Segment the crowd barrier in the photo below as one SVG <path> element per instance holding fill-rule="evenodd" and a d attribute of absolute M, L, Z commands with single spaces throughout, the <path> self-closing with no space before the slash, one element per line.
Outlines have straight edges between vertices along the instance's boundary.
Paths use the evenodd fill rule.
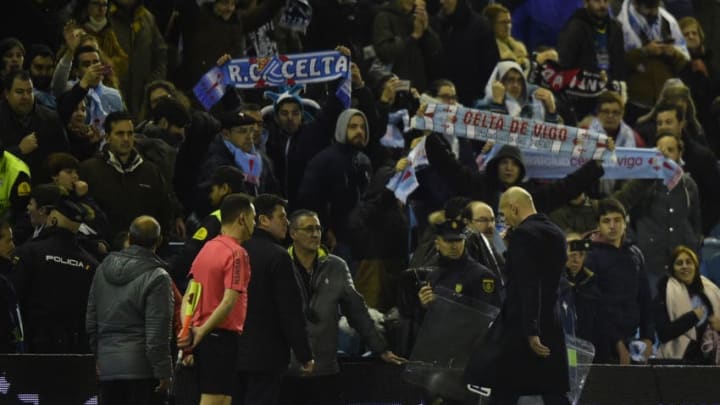
<path fill-rule="evenodd" d="M 634 366 L 593 365 L 588 376 L 578 405 L 720 405 L 720 367 L 660 365 Z M 97 391 L 94 360 L 92 356 L 82 355 L 0 355 L 0 404 L 22 404 L 14 398 L 20 393 L 27 404 L 51 405 L 56 404 L 93 403 Z M 422 403 L 422 391 L 402 380 L 402 368 L 383 363 L 376 359 L 354 358 L 341 358 L 341 380 L 347 404 L 393 404 L 414 405 Z M 178 397 L 175 404 L 193 403 Z M 83 402 L 77 402 L 77 398 L 84 398 Z"/>

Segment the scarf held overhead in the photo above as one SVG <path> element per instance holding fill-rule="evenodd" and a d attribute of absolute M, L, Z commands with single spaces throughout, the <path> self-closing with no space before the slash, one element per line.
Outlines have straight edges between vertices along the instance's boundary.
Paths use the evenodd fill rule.
<path fill-rule="evenodd" d="M 193 92 L 204 108 L 209 109 L 223 97 L 226 91 L 226 87 L 231 85 L 240 89 L 275 87 L 285 85 L 325 82 L 339 79 L 343 79 L 336 92 L 336 97 L 348 108 L 350 104 L 351 91 L 350 74 L 350 58 L 337 51 L 323 51 L 317 52 L 256 58 L 234 59 L 219 67 L 215 67 L 206 73 L 194 87 Z"/>
<path fill-rule="evenodd" d="M 558 155 L 589 159 L 602 159 L 613 154 L 608 149 L 608 136 L 585 129 L 566 126 L 490 112 L 467 108 L 459 105 L 429 104 L 422 116 L 415 115 L 411 121 L 412 128 L 432 131 L 463 138 L 513 145 L 525 150 L 547 151 Z"/>

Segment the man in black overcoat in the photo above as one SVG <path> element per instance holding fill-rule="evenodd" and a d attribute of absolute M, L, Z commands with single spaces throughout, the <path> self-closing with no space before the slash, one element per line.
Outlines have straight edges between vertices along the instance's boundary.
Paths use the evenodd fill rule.
<path fill-rule="evenodd" d="M 567 259 L 566 244 L 563 232 L 544 215 L 537 213 L 531 195 L 521 187 L 511 187 L 501 196 L 499 208 L 509 226 L 506 271 L 508 278 L 506 286 L 506 298 L 500 313 L 482 343 L 473 354 L 466 371 L 468 382 L 492 389 L 491 405 L 515 404 L 520 396 L 531 395 L 541 395 L 545 405 L 569 404 L 566 394 L 569 390 L 568 365 L 563 329 L 555 311 L 558 286 Z"/>

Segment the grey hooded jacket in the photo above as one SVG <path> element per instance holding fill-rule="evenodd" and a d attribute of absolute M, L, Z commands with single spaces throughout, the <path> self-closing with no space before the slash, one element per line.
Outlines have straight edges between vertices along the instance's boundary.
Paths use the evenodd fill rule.
<path fill-rule="evenodd" d="M 170 346 L 174 299 L 169 274 L 164 270 L 165 264 L 151 250 L 133 245 L 120 252 L 111 253 L 98 267 L 89 295 L 86 319 L 86 326 L 91 349 L 96 356 L 101 381 L 170 377 L 172 372 Z"/>

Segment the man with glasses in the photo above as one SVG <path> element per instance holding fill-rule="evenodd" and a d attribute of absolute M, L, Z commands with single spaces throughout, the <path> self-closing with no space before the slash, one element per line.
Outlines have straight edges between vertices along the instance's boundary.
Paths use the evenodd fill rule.
<path fill-rule="evenodd" d="M 597 115 L 591 122 L 589 128 L 594 131 L 606 134 L 614 140 L 617 147 L 646 147 L 645 143 L 641 136 L 635 131 L 623 120 L 625 111 L 625 104 L 618 93 L 611 91 L 605 91 L 598 96 L 597 101 Z"/>
<path fill-rule="evenodd" d="M 278 192 L 277 182 L 274 175 L 272 162 L 264 155 L 256 150 L 254 140 L 257 126 L 262 126 L 262 122 L 257 120 L 250 115 L 239 109 L 224 114 L 220 119 L 222 128 L 220 134 L 218 134 L 210 145 L 203 171 L 206 179 L 218 166 L 229 165 L 237 167 L 244 173 L 245 177 L 244 187 L 246 192 L 251 195 L 256 196 L 262 193 Z"/>
<path fill-rule="evenodd" d="M 292 259 L 295 281 L 300 289 L 311 348 L 316 357 L 315 368 L 310 375 L 302 375 L 298 363 L 291 366 L 290 376 L 286 378 L 281 403 L 306 404 L 343 404 L 339 374 L 340 370 L 337 360 L 339 308 L 374 353 L 378 354 L 386 362 L 398 365 L 405 363 L 406 359 L 397 356 L 391 351 L 387 350 L 387 344 L 375 326 L 364 300 L 355 288 L 346 262 L 340 258 L 327 252 L 321 244 L 322 227 L 317 213 L 307 210 L 298 210 L 292 214 L 290 221 L 290 233 L 293 243 L 288 250 Z"/>

